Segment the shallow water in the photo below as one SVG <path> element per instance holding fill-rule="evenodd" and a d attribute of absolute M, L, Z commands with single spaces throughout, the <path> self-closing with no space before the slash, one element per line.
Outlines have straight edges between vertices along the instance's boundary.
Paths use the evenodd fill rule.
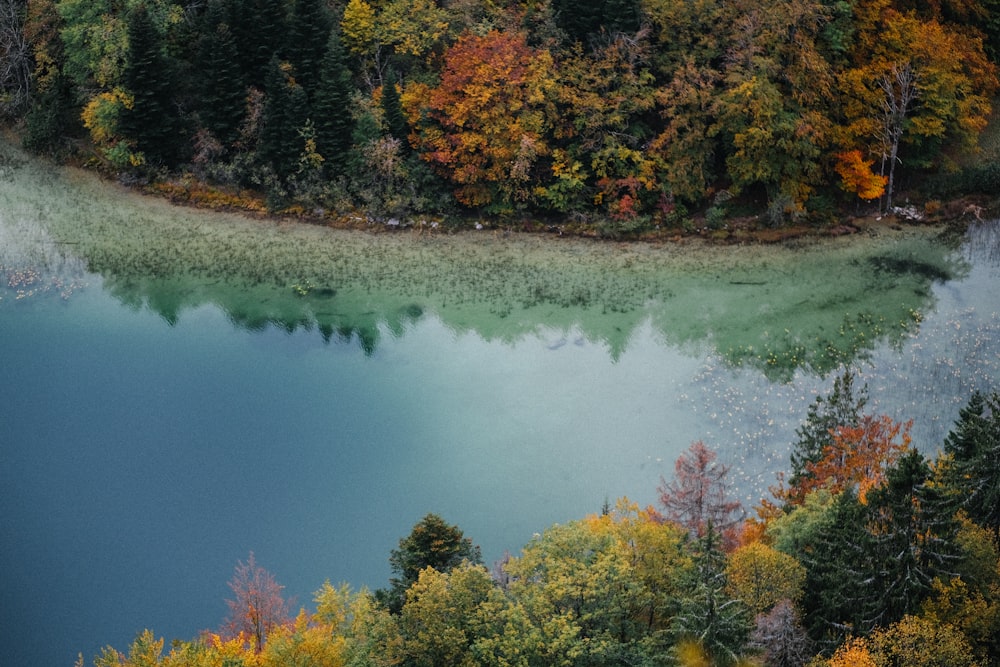
<path fill-rule="evenodd" d="M 915 443 L 933 452 L 973 388 L 1000 386 L 1000 238 L 996 224 L 975 227 L 963 244 L 947 242 L 937 229 L 885 230 L 878 235 L 783 247 L 645 246 L 482 234 L 355 233 L 177 209 L 76 172 L 56 171 L 6 150 L 0 173 L 0 495 L 5 537 L 0 552 L 0 664 L 71 664 L 80 650 L 88 659 L 107 642 L 121 648 L 144 626 L 170 637 L 190 637 L 221 622 L 231 568 L 251 550 L 304 605 L 325 578 L 378 588 L 388 583 L 388 553 L 426 511 L 438 512 L 480 544 L 488 561 L 520 548 L 537 530 L 585 515 L 622 495 L 650 504 L 676 456 L 695 439 L 703 439 L 731 464 L 742 496 L 754 501 L 786 463 L 788 443 L 816 392 L 825 392 L 842 363 L 853 363 L 870 387 L 875 408 L 900 419 L 913 417 Z"/>

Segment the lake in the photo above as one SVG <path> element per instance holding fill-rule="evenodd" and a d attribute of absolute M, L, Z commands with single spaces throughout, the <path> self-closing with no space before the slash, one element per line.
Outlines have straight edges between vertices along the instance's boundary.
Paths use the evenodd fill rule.
<path fill-rule="evenodd" d="M 304 607 L 325 579 L 378 589 L 389 584 L 388 553 L 428 511 L 438 513 L 480 545 L 489 564 L 551 525 L 583 517 L 622 496 L 648 505 L 679 454 L 698 438 L 720 452 L 745 503 L 753 503 L 787 464 L 788 446 L 810 403 L 848 363 L 870 387 L 871 410 L 914 421 L 914 443 L 933 453 L 973 390 L 1000 387 L 1000 233 L 997 222 L 976 224 L 962 237 L 936 227 L 881 227 L 852 237 L 769 246 L 713 248 L 694 243 L 654 246 L 438 229 L 356 232 L 175 208 L 76 171 L 56 169 L 0 144 L 0 505 L 0 665 L 71 665 L 81 651 L 89 663 L 103 644 L 123 648 L 145 627 L 167 638 L 190 638 L 222 623 L 232 568 L 251 552 Z"/>

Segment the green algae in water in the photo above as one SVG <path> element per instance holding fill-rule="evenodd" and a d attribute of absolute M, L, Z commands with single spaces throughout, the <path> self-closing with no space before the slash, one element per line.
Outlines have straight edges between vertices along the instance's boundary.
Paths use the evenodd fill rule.
<path fill-rule="evenodd" d="M 714 350 L 729 366 L 758 368 L 771 380 L 789 380 L 799 368 L 821 375 L 866 356 L 880 340 L 898 344 L 919 326 L 922 312 L 934 305 L 930 285 L 963 274 L 963 264 L 930 228 L 886 233 L 881 236 L 800 243 L 794 248 L 763 246 L 726 247 L 625 245 L 522 236 L 495 236 L 489 232 L 454 235 L 370 234 L 177 208 L 72 170 L 56 170 L 37 162 L 16 157 L 0 185 L 5 220 L 34 220 L 51 246 L 71 250 L 88 271 L 99 274 L 110 293 L 132 308 L 150 308 L 172 324 L 187 310 L 211 303 L 222 309 L 234 324 L 254 331 L 271 325 L 289 331 L 314 330 L 326 340 L 356 340 L 366 353 L 375 353 L 382 335 L 402 336 L 420 318 L 435 315 L 457 334 L 473 332 L 487 341 L 514 342 L 544 331 L 577 332 L 618 360 L 639 328 L 648 322 L 666 345 Z"/>

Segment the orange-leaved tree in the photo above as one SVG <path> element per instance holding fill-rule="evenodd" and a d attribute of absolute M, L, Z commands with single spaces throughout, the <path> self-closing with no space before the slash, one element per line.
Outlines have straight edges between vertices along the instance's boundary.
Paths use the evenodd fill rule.
<path fill-rule="evenodd" d="M 548 140 L 556 86 L 553 60 L 548 50 L 530 47 L 523 33 L 493 31 L 483 35 L 465 32 L 445 55 L 439 84 L 433 88 L 413 84 L 402 99 L 416 129 L 411 141 L 433 167 L 457 186 L 454 196 L 463 204 L 502 213 L 529 199 L 540 178 L 537 168 L 538 159 L 551 153 Z"/>
<path fill-rule="evenodd" d="M 876 174 L 871 170 L 875 160 L 864 160 L 861 150 L 855 149 L 835 154 L 836 160 L 835 169 L 842 179 L 842 188 L 846 191 L 853 194 L 866 201 L 880 198 L 884 193 L 888 180 L 887 176 Z"/>
<path fill-rule="evenodd" d="M 913 421 L 897 422 L 886 416 L 863 415 L 856 425 L 840 425 L 832 431 L 832 441 L 823 450 L 819 460 L 806 463 L 804 475 L 800 476 L 794 485 L 780 492 L 787 503 L 800 504 L 808 493 L 820 488 L 826 488 L 835 494 L 849 488 L 856 491 L 860 500 L 864 503 L 867 492 L 883 483 L 887 469 L 893 465 L 908 448 L 911 442 L 910 429 Z"/>

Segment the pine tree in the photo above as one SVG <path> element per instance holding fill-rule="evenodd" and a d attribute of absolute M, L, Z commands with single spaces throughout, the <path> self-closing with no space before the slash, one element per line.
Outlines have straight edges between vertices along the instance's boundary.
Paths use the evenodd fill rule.
<path fill-rule="evenodd" d="M 930 467 L 918 450 L 911 450 L 889 471 L 884 485 L 872 491 L 867 498 L 869 515 L 867 529 L 871 536 L 871 592 L 869 617 L 882 627 L 899 620 L 905 615 L 917 613 L 935 578 L 949 574 L 960 557 L 955 539 L 958 527 L 938 488 L 929 482 L 931 475 Z"/>
<path fill-rule="evenodd" d="M 265 88 L 265 101 L 260 136 L 257 153 L 258 161 L 263 165 L 271 168 L 282 183 L 295 172 L 302 147 L 302 142 L 298 132 L 303 128 L 308 117 L 306 100 L 304 91 L 287 76 L 284 65 L 274 57 L 271 62 Z"/>
<path fill-rule="evenodd" d="M 210 9 L 209 25 L 202 43 L 200 68 L 202 88 L 201 93 L 200 115 L 203 126 L 225 146 L 231 145 L 238 137 L 240 127 L 246 115 L 246 89 L 239 63 L 239 56 L 230 26 L 218 10 Z M 213 3 L 217 9 L 220 3 Z"/>
<path fill-rule="evenodd" d="M 315 92 L 312 106 L 313 118 L 315 125 L 317 150 L 325 159 L 324 166 L 330 175 L 342 174 L 345 170 L 352 143 L 353 122 L 350 112 L 350 99 L 352 91 L 351 75 L 345 53 L 337 31 L 332 31 L 323 61 L 320 77 L 320 84 Z"/>
<path fill-rule="evenodd" d="M 241 21 L 233 26 L 241 59 L 245 64 L 247 75 L 246 79 L 249 84 L 261 89 L 265 88 L 271 60 L 276 57 L 280 60 L 284 56 L 283 49 L 288 39 L 288 10 L 285 0 L 243 0 L 244 8 Z"/>
<path fill-rule="evenodd" d="M 294 68 L 296 82 L 304 88 L 311 98 L 320 85 L 325 55 L 328 48 L 333 21 L 322 0 L 295 0 L 290 21 L 287 56 Z"/>
<path fill-rule="evenodd" d="M 688 583 L 680 601 L 680 609 L 673 621 L 672 631 L 680 643 L 686 640 L 696 640 L 712 659 L 712 664 L 720 665 L 737 664 L 741 652 L 748 642 L 752 628 L 749 612 L 743 603 L 728 596 L 726 592 L 725 555 L 721 549 L 721 536 L 709 522 L 703 535 L 695 542 L 694 565 L 691 579 Z"/>
<path fill-rule="evenodd" d="M 133 142 L 136 150 L 144 154 L 149 163 L 173 166 L 178 162 L 182 154 L 183 140 L 179 114 L 172 98 L 174 79 L 171 65 L 163 51 L 163 42 L 154 25 L 144 4 L 139 4 L 130 14 L 128 20 L 128 54 L 123 73 L 123 82 L 126 89 L 132 96 L 134 106 L 123 115 L 121 126 L 124 136 Z"/>
<path fill-rule="evenodd" d="M 406 592 L 417 580 L 421 571 L 429 567 L 444 574 L 467 561 L 478 566 L 482 563 L 481 550 L 456 526 L 447 524 L 442 518 L 434 514 L 428 514 L 414 526 L 410 534 L 399 541 L 399 548 L 392 550 L 389 561 L 394 575 L 390 580 L 391 590 L 378 590 L 377 595 L 395 614 L 402 608 Z"/>
<path fill-rule="evenodd" d="M 977 391 L 961 411 L 956 424 L 945 440 L 944 449 L 952 458 L 946 479 L 953 491 L 958 506 L 965 510 L 973 521 L 990 530 L 996 535 L 1000 535 L 1000 444 L 1000 395 L 995 390 L 988 397 Z"/>
<path fill-rule="evenodd" d="M 819 396 L 810 407 L 805 422 L 795 431 L 799 439 L 793 445 L 790 456 L 791 468 L 790 486 L 796 487 L 802 478 L 809 476 L 808 465 L 818 463 L 823 455 L 824 449 L 832 444 L 834 431 L 839 427 L 858 425 L 868 398 L 867 384 L 855 394 L 854 383 L 854 374 L 848 367 L 840 377 L 835 378 L 831 394 L 825 397 Z"/>
<path fill-rule="evenodd" d="M 403 111 L 399 92 L 397 86 L 395 75 L 390 69 L 382 86 L 381 105 L 384 121 L 389 134 L 400 141 L 403 146 L 408 146 L 408 125 Z"/>

